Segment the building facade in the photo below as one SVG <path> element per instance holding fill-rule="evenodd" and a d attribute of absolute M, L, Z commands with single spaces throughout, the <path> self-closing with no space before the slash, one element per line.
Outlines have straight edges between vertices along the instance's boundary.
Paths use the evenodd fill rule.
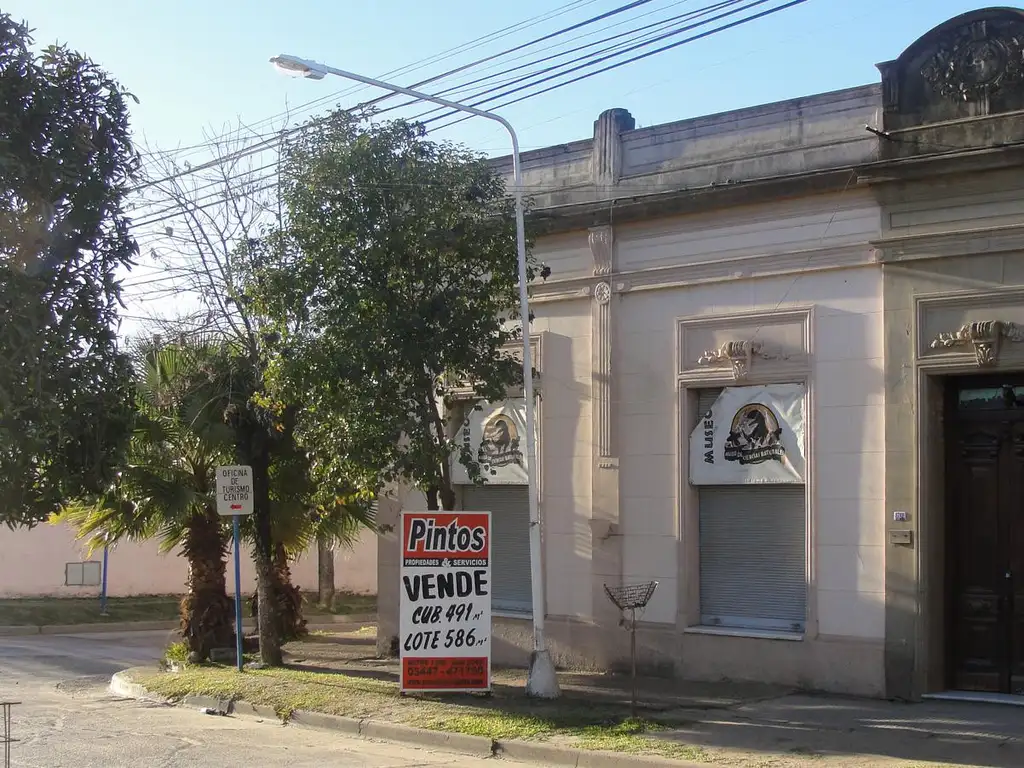
<path fill-rule="evenodd" d="M 910 698 L 951 691 L 1024 696 L 1024 492 L 1024 266 L 1024 11 L 988 8 L 958 17 L 923 35 L 895 60 L 880 65 L 881 83 L 639 130 L 622 108 L 601 114 L 591 139 L 524 154 L 525 182 L 535 199 L 535 254 L 552 268 L 552 278 L 534 288 L 532 334 L 539 364 L 538 465 L 546 576 L 545 606 L 530 604 L 526 487 L 505 469 L 483 486 L 464 486 L 462 505 L 494 513 L 495 663 L 524 662 L 532 640 L 529 612 L 544 609 L 552 655 L 562 665 L 609 669 L 625 663 L 629 642 L 604 586 L 659 582 L 637 632 L 645 667 L 686 678 L 758 680 L 849 693 Z M 378 560 L 382 649 L 397 630 L 398 541 L 382 535 Z M 483 442 L 502 418 L 515 425 L 515 401 L 485 406 L 466 438 Z M 382 523 L 423 502 L 408 491 L 380 503 Z"/>

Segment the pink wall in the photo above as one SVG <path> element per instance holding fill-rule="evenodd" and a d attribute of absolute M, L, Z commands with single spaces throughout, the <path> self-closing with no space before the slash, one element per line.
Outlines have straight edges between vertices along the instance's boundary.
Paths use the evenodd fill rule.
<path fill-rule="evenodd" d="M 0 597 L 49 596 L 86 596 L 99 594 L 99 587 L 64 587 L 65 563 L 85 561 L 85 553 L 69 528 L 44 524 L 30 530 L 11 530 L 0 527 Z M 122 542 L 109 551 L 108 594 L 114 596 L 153 594 L 175 594 L 184 592 L 187 569 L 185 561 L 175 554 L 159 555 L 157 542 Z M 371 594 L 376 592 L 376 535 L 367 531 L 351 550 L 336 552 L 336 583 L 339 589 Z M 304 589 L 315 590 L 317 586 L 317 560 L 315 550 L 303 554 L 292 564 L 293 582 Z M 241 579 L 243 594 L 255 590 L 255 573 L 250 556 L 243 552 Z M 233 565 L 229 555 L 229 591 L 233 593 Z M 102 551 L 96 551 L 89 560 L 102 561 Z"/>

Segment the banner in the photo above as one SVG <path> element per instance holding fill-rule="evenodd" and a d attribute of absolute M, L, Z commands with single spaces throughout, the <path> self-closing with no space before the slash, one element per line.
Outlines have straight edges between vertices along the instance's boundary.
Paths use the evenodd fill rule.
<path fill-rule="evenodd" d="M 724 389 L 708 413 L 703 415 L 690 437 L 690 482 L 694 485 L 710 485 L 803 483 L 805 475 L 805 421 L 804 417 L 805 387 L 801 384 L 778 384 L 764 386 L 732 387 Z"/>
<path fill-rule="evenodd" d="M 491 621 L 490 512 L 402 512 L 402 545 L 400 626 L 401 690 L 405 692 L 490 691 Z"/>
<path fill-rule="evenodd" d="M 481 472 L 487 484 L 505 484 L 528 485 L 526 452 L 525 399 L 519 398 L 496 405 L 481 403 L 482 409 L 471 413 L 461 432 L 461 439 L 473 458 L 481 464 Z M 459 461 L 458 456 L 453 456 L 452 463 L 453 482 L 457 484 L 468 484 L 472 482 L 464 465 Z"/>

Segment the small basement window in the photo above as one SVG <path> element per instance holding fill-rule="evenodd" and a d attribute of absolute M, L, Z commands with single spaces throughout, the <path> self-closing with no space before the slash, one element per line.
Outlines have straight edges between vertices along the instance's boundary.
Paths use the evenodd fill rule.
<path fill-rule="evenodd" d="M 101 563 L 97 561 L 86 561 L 84 562 L 67 563 L 65 567 L 65 586 L 80 587 L 100 586 L 101 582 Z"/>

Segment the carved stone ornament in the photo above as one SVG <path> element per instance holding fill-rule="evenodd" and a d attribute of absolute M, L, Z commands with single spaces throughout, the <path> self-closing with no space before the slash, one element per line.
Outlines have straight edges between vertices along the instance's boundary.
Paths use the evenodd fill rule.
<path fill-rule="evenodd" d="M 599 282 L 594 288 L 594 299 L 600 304 L 606 304 L 610 301 L 612 292 L 608 283 L 604 282 Z"/>
<path fill-rule="evenodd" d="M 922 66 L 921 75 L 936 93 L 945 98 L 963 101 L 977 101 L 998 90 L 1024 84 L 1024 34 L 999 30 L 991 35 L 986 34 L 986 24 L 982 21 L 955 31 L 941 43 L 936 51 Z"/>
<path fill-rule="evenodd" d="M 1014 342 L 1024 341 L 1024 327 L 1014 323 L 993 320 L 967 323 L 954 332 L 940 333 L 930 344 L 930 349 L 948 349 L 968 345 L 972 345 L 978 366 L 992 365 L 997 361 L 1001 341 L 1005 339 Z"/>
<path fill-rule="evenodd" d="M 728 341 L 716 349 L 706 350 L 697 360 L 697 364 L 701 366 L 709 366 L 727 362 L 731 365 L 734 380 L 744 380 L 748 375 L 752 360 L 755 356 L 765 360 L 782 359 L 783 355 L 767 353 L 762 342 L 738 341 Z"/>

